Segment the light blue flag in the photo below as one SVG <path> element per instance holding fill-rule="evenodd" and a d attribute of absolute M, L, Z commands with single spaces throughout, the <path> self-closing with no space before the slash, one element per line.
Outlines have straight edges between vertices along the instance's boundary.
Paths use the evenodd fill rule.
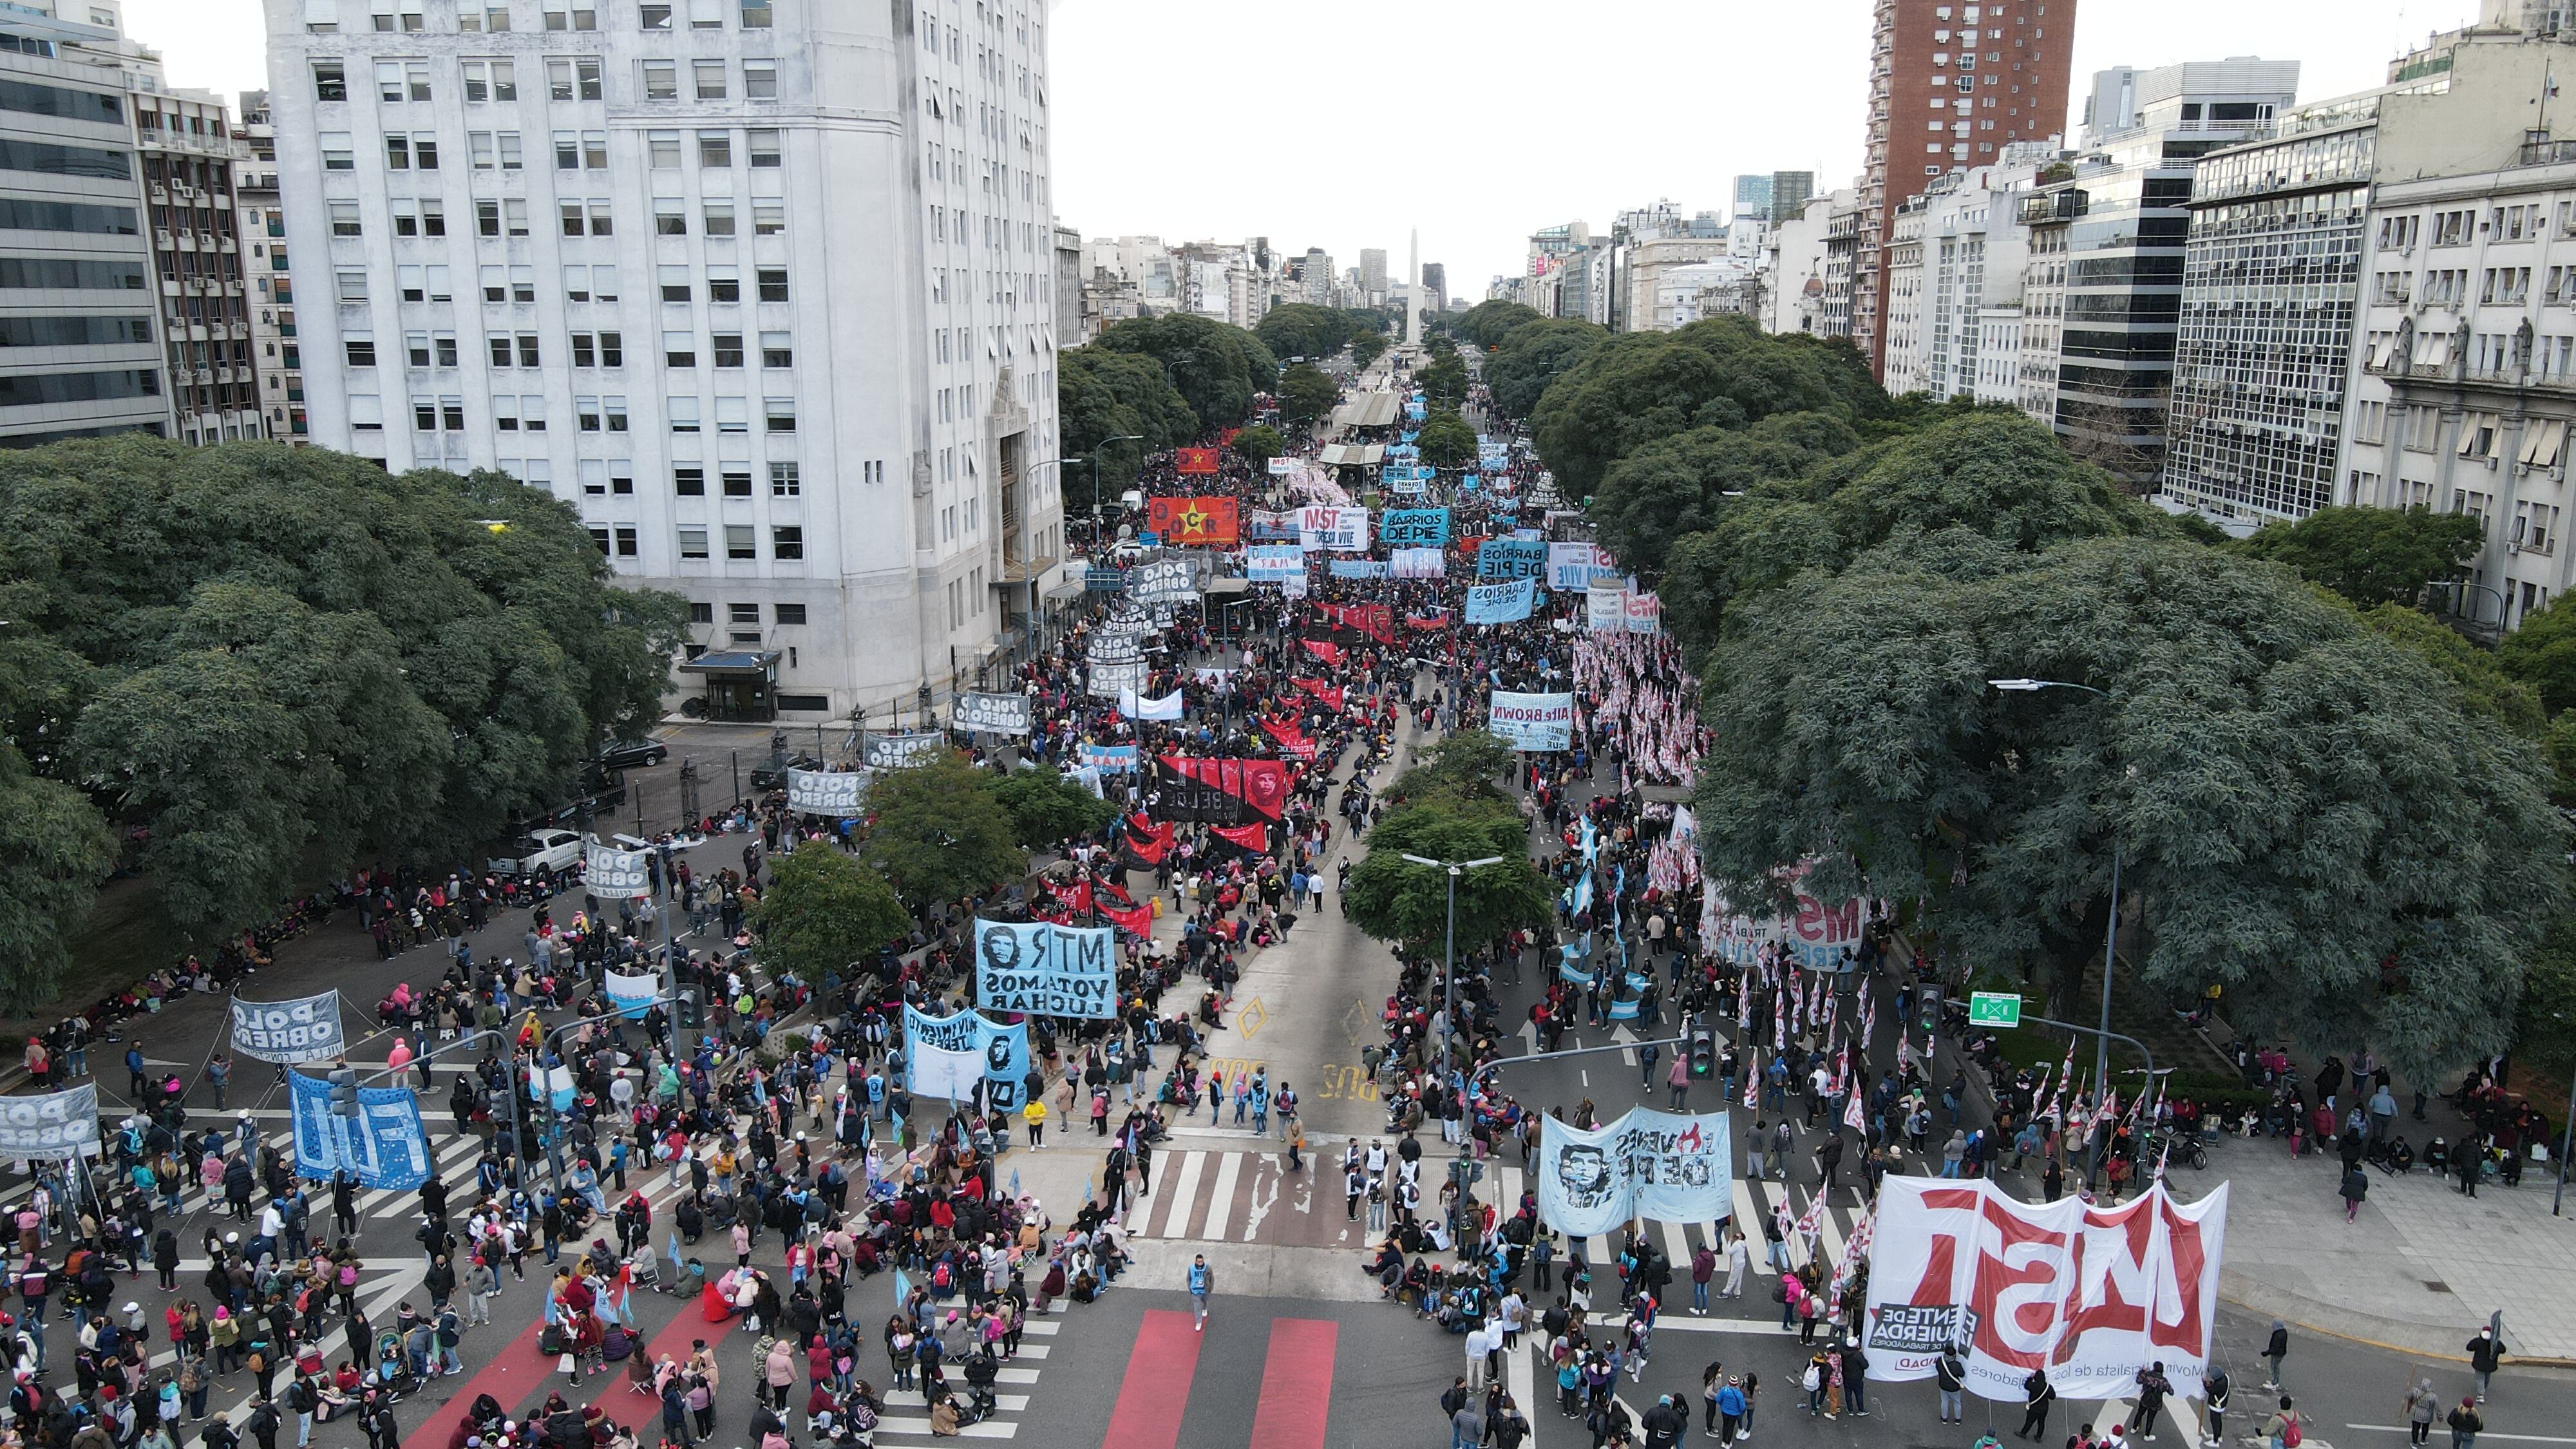
<path fill-rule="evenodd" d="M 898 1310 L 902 1309 L 909 1300 L 911 1286 L 903 1270 L 897 1268 L 894 1273 L 893 1281 L 894 1301 Z"/>
<path fill-rule="evenodd" d="M 1009 1182 L 1009 1193 L 1015 1201 L 1021 1194 L 1020 1174 L 1014 1167 Z"/>

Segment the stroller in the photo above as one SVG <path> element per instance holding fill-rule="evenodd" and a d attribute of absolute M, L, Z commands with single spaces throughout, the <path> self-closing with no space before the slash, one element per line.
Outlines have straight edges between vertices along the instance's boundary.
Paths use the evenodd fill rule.
<path fill-rule="evenodd" d="M 402 1333 L 389 1328 L 380 1332 L 375 1339 L 375 1362 L 368 1375 L 372 1383 L 395 1403 L 417 1392 L 421 1386 L 420 1377 L 413 1369 L 404 1347 Z"/>

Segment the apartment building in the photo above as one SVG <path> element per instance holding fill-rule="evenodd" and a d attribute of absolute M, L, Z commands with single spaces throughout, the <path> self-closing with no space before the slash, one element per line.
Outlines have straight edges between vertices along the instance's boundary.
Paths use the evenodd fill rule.
<path fill-rule="evenodd" d="M 239 133 L 249 153 L 234 162 L 234 188 L 254 371 L 257 375 L 259 405 L 268 438 L 299 445 L 308 442 L 310 430 L 300 358 L 300 344 L 272 126 L 268 118 L 267 91 L 250 91 L 240 95 Z"/>
<path fill-rule="evenodd" d="M 2071 45 L 2077 18 L 2077 0 L 1990 0 L 1972 5 L 1949 0 L 1874 0 L 1866 150 L 1851 276 L 1853 338 L 1878 371 L 1883 365 L 1887 303 L 1883 252 L 1902 204 L 1945 173 L 1998 162 L 2006 145 L 2061 134 L 2069 94 Z"/>
<path fill-rule="evenodd" d="M 1056 467 L 1056 239 L 1049 208 L 1046 7 L 1041 0 L 830 6 L 815 0 L 477 0 L 266 0 L 272 117 L 312 439 L 402 468 L 501 469 L 566 500 L 621 580 L 684 594 L 695 621 L 685 705 L 722 718 L 845 715 L 959 684 L 1026 642 L 1061 574 L 1061 508 Z"/>

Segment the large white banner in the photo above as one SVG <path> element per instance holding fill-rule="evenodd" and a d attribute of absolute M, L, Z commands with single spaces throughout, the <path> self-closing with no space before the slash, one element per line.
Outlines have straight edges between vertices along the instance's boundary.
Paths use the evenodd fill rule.
<path fill-rule="evenodd" d="M 1425 579 L 1445 577 L 1445 551 L 1437 546 L 1392 549 L 1389 560 L 1391 577 L 1401 579 Z"/>
<path fill-rule="evenodd" d="M 1895 1382 L 1931 1378 L 1944 1345 L 1962 1347 L 1969 1390 L 1991 1400 L 2019 1403 L 2028 1372 L 2041 1366 L 2064 1399 L 2109 1399 L 2129 1393 L 2139 1370 L 2160 1361 L 2179 1396 L 2200 1398 L 2218 1297 L 2228 1186 L 2223 1183 L 2196 1203 L 2180 1203 L 2161 1184 L 2127 1203 L 2108 1208 L 2069 1198 L 2045 1205 L 2019 1202 L 1986 1179 L 1954 1180 L 1889 1176 L 1880 1189 L 1865 1309 L 1868 1378 Z"/>
<path fill-rule="evenodd" d="M 969 692 L 956 695 L 952 712 L 952 727 L 961 730 L 1014 735 L 1028 735 L 1032 727 L 1030 701 L 1024 694 L 989 692 Z"/>
<path fill-rule="evenodd" d="M 1516 751 L 1564 751 L 1571 747 L 1575 697 L 1570 693 L 1531 694 L 1496 691 L 1490 693 L 1488 725 L 1490 732 L 1512 744 Z"/>
<path fill-rule="evenodd" d="M 272 1002 L 259 1002 L 234 999 L 229 1003 L 232 1018 L 231 1047 L 235 1053 L 259 1060 L 278 1063 L 299 1063 L 338 1056 L 346 1047 L 337 991 L 327 991 L 306 997 Z"/>
<path fill-rule="evenodd" d="M 1614 560 L 1608 551 L 1586 542 L 1554 542 L 1549 545 L 1547 557 L 1547 585 L 1552 591 L 1583 592 L 1598 582 L 1616 582 L 1620 576 Z"/>
<path fill-rule="evenodd" d="M 587 894 L 603 899 L 634 899 L 651 895 L 651 852 L 621 850 L 594 839 L 585 845 L 584 889 Z"/>
<path fill-rule="evenodd" d="M 1180 558 L 1162 558 L 1139 563 L 1128 571 L 1125 591 L 1128 598 L 1139 605 L 1166 605 L 1194 601 L 1198 597 L 1190 561 Z"/>
<path fill-rule="evenodd" d="M 1166 696 L 1159 698 L 1139 695 L 1134 689 L 1122 691 L 1119 698 L 1119 712 L 1135 720 L 1151 722 L 1177 722 L 1183 717 L 1183 692 L 1176 689 Z"/>
<path fill-rule="evenodd" d="M 1716 889 L 1705 889 L 1700 933 L 1703 952 L 1736 966 L 1754 963 L 1763 944 L 1776 942 L 1786 948 L 1788 963 L 1802 970 L 1844 973 L 1855 969 L 1870 915 L 1865 899 L 1855 897 L 1832 905 L 1797 887 L 1789 916 L 1755 916 L 1737 911 Z M 1793 881 L 1803 880 L 1809 869 L 1808 862 L 1782 872 Z"/>
<path fill-rule="evenodd" d="M 0 1157 L 19 1160 L 64 1158 L 99 1155 L 100 1149 L 96 1085 L 85 1083 L 71 1089 L 41 1095 L 0 1097 Z"/>
<path fill-rule="evenodd" d="M 946 747 L 946 736 L 939 731 L 926 731 L 891 733 L 868 731 L 864 735 L 863 762 L 868 769 L 899 769 L 933 761 Z"/>
<path fill-rule="evenodd" d="M 835 815 L 853 815 L 858 813 L 870 775 L 862 771 L 812 771 L 791 769 L 787 772 L 789 808 L 796 813 Z"/>
<path fill-rule="evenodd" d="M 1537 1191 L 1541 1216 L 1554 1230 L 1577 1236 L 1603 1235 L 1635 1219 L 1705 1223 L 1728 1217 L 1733 1210 L 1730 1119 L 1725 1112 L 1705 1116 L 1665 1112 L 1641 1107 L 1602 1127 L 1588 1131 L 1571 1127 L 1552 1116 L 1543 1119 Z"/>
<path fill-rule="evenodd" d="M 1625 625 L 1626 592 L 1616 585 L 1595 585 L 1586 590 L 1586 628 L 1592 632 L 1624 632 Z"/>
<path fill-rule="evenodd" d="M 1113 930 L 1107 927 L 1073 927 L 1042 922 L 1006 923 L 977 918 L 975 925 L 978 1004 L 986 1011 L 1005 1014 L 1026 1013 L 1067 1017 L 1108 1018 L 1117 1014 L 1116 955 Z"/>
<path fill-rule="evenodd" d="M 1366 553 L 1369 549 L 1369 514 L 1364 507 L 1310 505 L 1299 510 L 1300 544 L 1307 551 L 1347 552 Z"/>

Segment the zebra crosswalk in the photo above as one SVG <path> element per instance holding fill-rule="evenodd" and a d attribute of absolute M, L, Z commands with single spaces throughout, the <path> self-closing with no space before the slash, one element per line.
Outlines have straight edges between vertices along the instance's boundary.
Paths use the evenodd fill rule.
<path fill-rule="evenodd" d="M 1043 1366 L 1063 1325 L 1058 1318 L 1070 1305 L 1060 1298 L 1050 1306 L 1049 1316 L 1032 1315 L 1023 1325 L 1024 1338 L 1018 1354 L 997 1371 L 994 1415 L 960 1430 L 959 1438 L 1006 1440 L 1016 1438 L 1034 1396 L 1027 1392 L 1000 1392 L 1003 1387 L 1026 1391 L 1039 1383 Z M 917 1389 L 896 1389 L 883 1394 L 884 1409 L 875 1434 L 899 1440 L 934 1437 L 926 1397 Z"/>
<path fill-rule="evenodd" d="M 1168 1150 L 1155 1156 L 1151 1183 L 1130 1202 L 1125 1219 L 1128 1230 L 1140 1239 L 1251 1243 L 1298 1247 L 1365 1248 L 1383 1238 L 1385 1218 L 1364 1202 L 1354 1214 L 1343 1192 L 1339 1158 L 1308 1158 L 1302 1170 L 1289 1169 L 1285 1152 L 1248 1147 Z M 1776 1276 L 1758 1225 L 1785 1206 L 1794 1220 L 1814 1203 L 1815 1187 L 1739 1178 L 1733 1182 L 1730 1218 L 1698 1222 L 1649 1222 L 1645 1229 L 1674 1264 L 1686 1265 L 1700 1244 L 1722 1252 L 1721 1230 L 1729 1220 L 1744 1227 L 1753 1245 L 1752 1270 L 1759 1276 Z M 1850 1235 L 1869 1214 L 1858 1184 L 1838 1183 L 1822 1214 L 1817 1242 L 1812 1248 L 1792 1234 L 1786 1250 L 1791 1267 L 1803 1267 L 1812 1255 L 1839 1265 Z M 1516 1210 L 1529 1181 L 1517 1162 L 1488 1160 L 1470 1191 L 1508 1216 Z M 1605 1236 L 1568 1244 L 1592 1264 L 1615 1256 L 1618 1244 Z M 1423 1166 L 1424 1196 L 1431 1197 L 1447 1163 L 1428 1159 Z"/>

